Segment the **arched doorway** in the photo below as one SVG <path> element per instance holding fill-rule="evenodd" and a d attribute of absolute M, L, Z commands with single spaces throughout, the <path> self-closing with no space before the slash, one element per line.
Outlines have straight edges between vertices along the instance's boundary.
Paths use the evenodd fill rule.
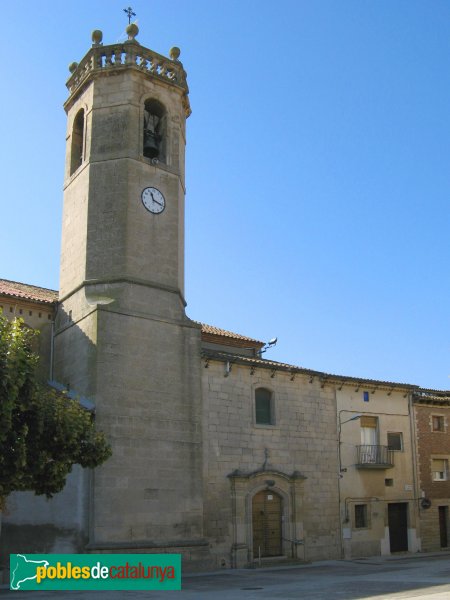
<path fill-rule="evenodd" d="M 271 490 L 263 490 L 254 495 L 252 502 L 253 547 L 253 554 L 255 558 L 262 557 L 280 556 L 282 552 L 282 499 L 280 495 Z"/>

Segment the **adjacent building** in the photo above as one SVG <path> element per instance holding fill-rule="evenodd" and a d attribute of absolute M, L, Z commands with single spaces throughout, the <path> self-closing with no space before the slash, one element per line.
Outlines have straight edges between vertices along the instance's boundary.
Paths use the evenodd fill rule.
<path fill-rule="evenodd" d="M 395 552 L 417 552 L 420 548 L 416 480 L 414 462 L 415 441 L 412 435 L 411 422 L 411 386 L 384 382 L 349 381 L 337 389 L 337 401 L 340 459 L 340 500 L 344 556 L 351 557 L 377 555 Z"/>
<path fill-rule="evenodd" d="M 450 394 L 431 391 L 422 391 L 413 394 L 414 420 L 415 433 L 417 440 L 417 458 L 420 499 L 418 505 L 420 513 L 422 546 L 422 551 L 434 551 L 450 547 L 450 473 L 449 469 L 450 459 Z"/>

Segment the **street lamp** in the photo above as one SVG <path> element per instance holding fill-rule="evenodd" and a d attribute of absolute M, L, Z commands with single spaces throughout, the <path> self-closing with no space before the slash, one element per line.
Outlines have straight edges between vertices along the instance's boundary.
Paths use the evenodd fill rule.
<path fill-rule="evenodd" d="M 340 413 L 343 411 L 339 411 L 339 419 L 338 442 L 338 447 L 339 469 L 339 475 L 341 478 L 341 473 L 347 471 L 347 469 L 346 468 L 342 468 L 341 459 L 341 433 L 342 425 L 346 423 L 360 419 L 363 415 L 360 413 L 354 415 L 350 418 L 342 422 L 341 423 L 340 417 Z"/>
<path fill-rule="evenodd" d="M 277 344 L 277 337 L 270 339 L 269 342 L 265 343 L 263 347 L 259 352 L 260 355 L 273 347 Z"/>

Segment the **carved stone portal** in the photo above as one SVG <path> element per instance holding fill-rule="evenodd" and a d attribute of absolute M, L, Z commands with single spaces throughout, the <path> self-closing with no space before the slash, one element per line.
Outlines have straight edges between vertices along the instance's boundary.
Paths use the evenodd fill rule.
<path fill-rule="evenodd" d="M 239 568 L 247 566 L 261 555 L 261 550 L 256 547 L 261 532 L 254 529 L 258 519 L 253 516 L 254 507 L 260 504 L 255 496 L 262 491 L 267 491 L 266 498 L 276 500 L 280 511 L 280 531 L 275 527 L 275 535 L 278 540 L 278 547 L 281 555 L 291 558 L 304 559 L 304 534 L 302 510 L 304 480 L 307 478 L 297 471 L 290 475 L 276 470 L 268 469 L 261 469 L 250 473 L 244 473 L 238 470 L 228 475 L 231 485 L 232 514 L 233 522 L 233 540 L 231 553 L 232 567 Z M 273 539 L 267 546 L 270 550 L 268 557 L 275 547 Z"/>

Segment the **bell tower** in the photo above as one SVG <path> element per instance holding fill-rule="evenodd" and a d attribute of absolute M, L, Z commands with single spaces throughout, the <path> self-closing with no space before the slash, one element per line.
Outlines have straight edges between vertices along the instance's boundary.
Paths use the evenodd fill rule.
<path fill-rule="evenodd" d="M 66 157 L 60 283 L 60 299 L 55 338 L 55 378 L 94 401 L 98 427 L 105 432 L 114 452 L 110 460 L 92 473 L 88 549 L 124 552 L 132 550 L 181 552 L 204 561 L 209 549 L 203 535 L 200 328 L 186 317 L 184 294 L 184 208 L 185 186 L 184 159 L 186 120 L 190 113 L 187 83 L 178 48 L 171 48 L 170 59 L 140 45 L 136 39 L 138 28 L 134 23 L 127 27 L 127 42 L 103 46 L 101 31 L 92 32 L 92 46 L 80 63 L 71 63 L 68 83 Z"/>
<path fill-rule="evenodd" d="M 91 285 L 118 279 L 140 280 L 145 285 L 152 284 L 178 294 L 182 303 L 184 291 L 184 168 L 185 122 L 190 113 L 186 74 L 179 59 L 179 48 L 171 48 L 171 60 L 142 47 L 135 39 L 137 25 L 130 24 L 128 42 L 118 45 L 102 46 L 102 32 L 94 31 L 92 48 L 79 64 L 71 63 L 72 74 L 68 81 L 69 97 L 65 104 L 68 120 L 63 233 L 60 290 L 63 298 L 84 280 Z M 141 197 L 146 188 L 150 188 L 147 202 Z M 157 201 L 153 188 L 159 192 Z"/>

